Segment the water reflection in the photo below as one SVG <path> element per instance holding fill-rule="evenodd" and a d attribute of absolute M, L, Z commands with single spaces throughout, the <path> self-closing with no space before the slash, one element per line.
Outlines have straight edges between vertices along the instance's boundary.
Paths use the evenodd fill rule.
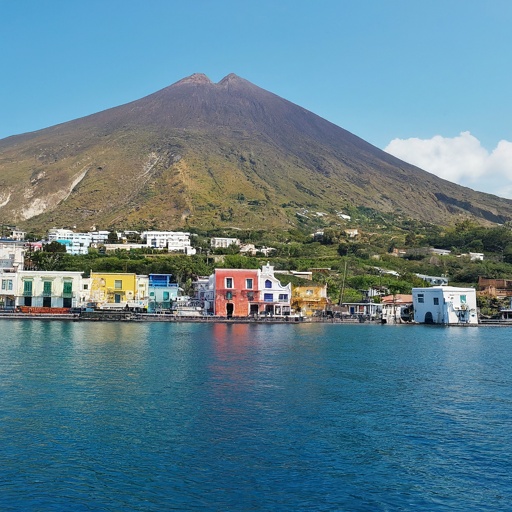
<path fill-rule="evenodd" d="M 0 437 L 1 509 L 44 509 L 159 510 L 180 509 L 234 510 L 263 509 L 294 510 L 305 508 L 320 510 L 504 510 L 511 507 L 510 454 L 512 407 L 512 348 L 505 330 L 467 329 L 391 328 L 372 326 L 300 325 L 79 323 L 75 322 L 4 322 L 0 350 Z"/>

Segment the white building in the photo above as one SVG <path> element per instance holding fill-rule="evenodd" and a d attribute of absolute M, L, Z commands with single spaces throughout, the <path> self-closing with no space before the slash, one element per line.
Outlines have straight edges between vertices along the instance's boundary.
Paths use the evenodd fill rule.
<path fill-rule="evenodd" d="M 285 286 L 281 285 L 280 281 L 274 274 L 274 267 L 267 262 L 258 273 L 260 296 L 260 301 L 263 300 L 265 307 L 265 313 L 272 315 L 289 315 L 291 311 L 291 301 L 292 295 L 291 282 Z"/>
<path fill-rule="evenodd" d="M 25 237 L 26 234 L 27 233 L 16 229 L 14 230 L 13 230 L 11 234 L 11 238 L 16 241 L 23 241 Z"/>
<path fill-rule="evenodd" d="M 240 254 L 242 255 L 246 255 L 255 256 L 257 250 L 254 244 L 243 244 L 241 245 Z"/>
<path fill-rule="evenodd" d="M 211 238 L 211 247 L 215 249 L 220 248 L 227 248 L 231 245 L 235 245 L 240 246 L 240 240 L 236 238 L 230 238 L 214 237 L 216 238 Z"/>
<path fill-rule="evenodd" d="M 439 324 L 478 324 L 476 298 L 476 292 L 474 288 L 463 288 L 447 286 L 437 286 L 430 288 L 412 288 L 414 312 L 414 319 L 416 323 Z"/>
<path fill-rule="evenodd" d="M 24 244 L 19 242 L 2 240 L 0 243 L 0 269 L 7 270 L 23 270 L 26 250 Z"/>
<path fill-rule="evenodd" d="M 147 248 L 146 244 L 127 243 L 123 243 L 121 244 L 104 244 L 105 251 L 108 252 L 118 250 L 127 250 L 127 251 L 131 250 Z"/>
<path fill-rule="evenodd" d="M 444 286 L 448 285 L 449 281 L 449 278 L 444 276 L 431 276 L 420 274 L 415 274 L 416 276 L 434 286 Z"/>
<path fill-rule="evenodd" d="M 449 250 L 433 248 L 430 248 L 430 252 L 433 254 L 435 254 L 441 256 L 447 256 L 451 254 L 451 251 Z"/>
<path fill-rule="evenodd" d="M 56 241 L 66 246 L 66 253 L 73 255 L 80 255 L 87 254 L 92 241 L 92 235 L 89 233 L 76 233 L 70 230 L 62 229 L 54 229 L 48 233 L 48 238 L 49 242 Z"/>
<path fill-rule="evenodd" d="M 66 308 L 77 307 L 80 302 L 82 287 L 82 272 L 52 271 L 20 271 L 18 274 L 16 296 L 16 306 Z"/>
<path fill-rule="evenodd" d="M 17 285 L 18 273 L 13 270 L 8 270 L 0 269 L 0 309 L 6 308 L 13 309 L 15 306 L 15 300 Z"/>
<path fill-rule="evenodd" d="M 94 244 L 104 244 L 107 242 L 110 232 L 108 231 L 95 231 L 90 233 L 91 237 L 91 243 Z"/>
<path fill-rule="evenodd" d="M 484 254 L 482 253 L 474 253 L 470 252 L 469 255 L 471 261 L 479 260 L 482 261 L 484 260 Z"/>
<path fill-rule="evenodd" d="M 191 246 L 190 239 L 190 233 L 184 232 L 147 231 L 141 233 L 141 238 L 146 241 L 146 247 L 157 249 L 168 249 L 168 252 L 179 252 L 188 255 L 192 255 L 196 254 L 196 249 Z"/>
<path fill-rule="evenodd" d="M 194 291 L 194 298 L 198 300 L 202 301 L 206 300 L 209 295 L 208 293 L 210 288 L 209 285 L 210 276 L 198 276 L 195 281 L 192 282 L 192 287 Z"/>
<path fill-rule="evenodd" d="M 358 229 L 344 229 L 345 233 L 350 237 L 348 238 L 353 238 L 359 235 Z"/>
<path fill-rule="evenodd" d="M 382 298 L 381 303 L 382 308 L 381 321 L 384 324 L 392 324 L 403 323 L 411 321 L 411 311 L 413 308 L 413 299 L 412 295 L 406 294 L 397 294 L 395 295 L 389 295 Z"/>

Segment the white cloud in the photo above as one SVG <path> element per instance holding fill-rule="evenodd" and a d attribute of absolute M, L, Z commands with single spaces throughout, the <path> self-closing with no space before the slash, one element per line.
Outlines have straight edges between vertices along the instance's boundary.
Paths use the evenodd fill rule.
<path fill-rule="evenodd" d="M 400 159 L 447 180 L 478 190 L 498 195 L 504 197 L 512 198 L 512 142 L 501 140 L 491 154 L 482 147 L 480 141 L 468 132 L 462 132 L 459 137 L 449 138 L 438 136 L 425 140 L 414 138 L 404 140 L 396 139 L 390 142 L 385 151 Z"/>

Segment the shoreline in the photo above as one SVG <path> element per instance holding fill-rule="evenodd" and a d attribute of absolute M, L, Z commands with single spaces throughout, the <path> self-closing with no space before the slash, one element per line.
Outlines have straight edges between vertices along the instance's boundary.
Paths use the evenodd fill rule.
<path fill-rule="evenodd" d="M 133 322 L 137 323 L 150 322 L 185 323 L 215 323 L 238 324 L 266 324 L 295 325 L 314 324 L 361 325 L 416 326 L 428 324 L 409 323 L 383 324 L 378 321 L 369 321 L 361 322 L 355 319 L 346 319 L 314 317 L 254 318 L 196 317 L 126 313 L 108 313 L 91 312 L 84 314 L 73 313 L 68 314 L 0 313 L 0 320 L 29 320 L 52 321 L 93 322 Z M 512 327 L 512 322 L 501 322 L 487 322 L 475 324 L 453 324 L 433 325 L 439 327 Z"/>

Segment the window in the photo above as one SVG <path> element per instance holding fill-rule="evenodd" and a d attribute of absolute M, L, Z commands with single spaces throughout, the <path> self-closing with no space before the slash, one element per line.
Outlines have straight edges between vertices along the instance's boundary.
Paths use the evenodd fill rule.
<path fill-rule="evenodd" d="M 264 296 L 264 301 L 267 302 L 273 302 L 273 294 L 269 293 L 265 293 Z"/>
<path fill-rule="evenodd" d="M 84 284 L 84 285 L 83 289 L 86 290 L 88 290 L 88 284 Z"/>
<path fill-rule="evenodd" d="M 43 284 L 43 293 L 47 294 L 51 294 L 52 290 L 52 283 L 49 281 L 45 281 Z"/>
<path fill-rule="evenodd" d="M 72 293 L 72 282 L 68 281 L 66 282 L 64 282 L 63 289 L 63 293 L 68 294 Z"/>
<path fill-rule="evenodd" d="M 233 288 L 233 279 L 231 278 L 226 278 L 226 288 L 229 288 L 227 289 Z"/>
<path fill-rule="evenodd" d="M 115 280 L 115 289 L 122 289 L 122 280 Z"/>
<path fill-rule="evenodd" d="M 226 298 L 227 300 L 231 300 L 233 297 L 233 295 L 231 291 L 228 291 L 226 294 Z"/>
<path fill-rule="evenodd" d="M 433 304 L 435 305 L 439 305 L 439 298 L 435 297 L 434 299 L 433 297 Z"/>
<path fill-rule="evenodd" d="M 253 289 L 253 279 L 246 279 L 246 288 L 249 289 Z"/>
<path fill-rule="evenodd" d="M 163 292 L 163 299 L 164 301 L 168 301 L 169 299 L 169 292 Z"/>
<path fill-rule="evenodd" d="M 306 291 L 306 295 L 309 296 L 313 295 L 313 291 L 312 289 L 309 289 Z"/>
<path fill-rule="evenodd" d="M 8 290 L 12 290 L 13 288 L 13 284 L 12 280 L 8 280 Z"/>
<path fill-rule="evenodd" d="M 253 293 L 252 291 L 247 293 L 247 297 L 249 301 L 253 301 L 254 299 L 254 291 Z"/>
<path fill-rule="evenodd" d="M 2 280 L 2 290 L 6 290 L 7 288 L 7 280 Z"/>
<path fill-rule="evenodd" d="M 28 294 L 27 295 L 32 293 L 32 281 L 24 281 L 24 294 Z"/>
<path fill-rule="evenodd" d="M 466 295 L 462 295 L 461 294 L 460 299 L 461 304 L 466 304 L 467 300 L 466 302 Z"/>
<path fill-rule="evenodd" d="M 272 288 L 272 282 L 270 280 L 266 280 L 265 283 L 265 288 Z"/>
<path fill-rule="evenodd" d="M 424 294 L 418 294 L 418 295 L 417 299 L 418 303 L 424 303 Z"/>
<path fill-rule="evenodd" d="M 287 301 L 288 299 L 288 295 L 286 294 L 280 294 L 279 296 L 279 300 L 282 301 Z"/>

